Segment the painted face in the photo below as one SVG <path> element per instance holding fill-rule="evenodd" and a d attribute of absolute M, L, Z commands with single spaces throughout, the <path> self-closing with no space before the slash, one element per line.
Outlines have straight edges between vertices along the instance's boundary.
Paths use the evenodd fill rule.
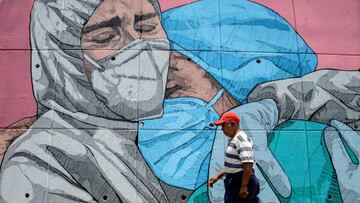
<path fill-rule="evenodd" d="M 115 113 L 128 120 L 136 121 L 140 119 L 153 118 L 161 116 L 168 70 L 170 51 L 169 42 L 164 31 L 161 26 L 160 20 L 152 4 L 146 0 L 141 1 L 115 0 L 104 0 L 94 12 L 85 26 L 83 30 L 83 34 L 81 39 L 87 75 L 92 84 L 93 89 L 99 99 Z"/>
<path fill-rule="evenodd" d="M 163 39 L 167 38 L 161 24 L 160 19 L 152 4 L 146 0 L 135 1 L 131 0 L 104 0 L 94 12 L 84 27 L 81 39 L 81 45 L 84 53 L 97 61 L 106 57 L 133 41 L 140 38 L 147 39 Z"/>
<path fill-rule="evenodd" d="M 167 87 L 166 98 L 187 97 L 192 97 L 201 98 L 206 101 L 210 101 L 210 100 L 217 92 L 221 88 L 218 83 L 207 74 L 207 72 L 195 63 L 189 58 L 177 52 L 172 52 L 171 54 Z"/>

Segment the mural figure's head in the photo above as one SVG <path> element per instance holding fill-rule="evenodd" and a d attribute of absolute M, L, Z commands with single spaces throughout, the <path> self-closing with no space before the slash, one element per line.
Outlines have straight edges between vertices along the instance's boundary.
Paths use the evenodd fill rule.
<path fill-rule="evenodd" d="M 139 1 L 125 0 L 107 0 L 101 1 L 97 0 L 81 1 L 77 0 L 53 1 L 37 0 L 33 6 L 31 28 L 32 46 L 40 51 L 44 47 L 51 50 L 60 50 L 49 54 L 40 53 L 33 53 L 33 63 L 42 63 L 42 68 L 33 72 L 34 89 L 36 94 L 41 96 L 37 96 L 38 103 L 48 108 L 55 106 L 48 101 L 55 99 L 47 96 L 60 93 L 60 98 L 54 102 L 60 106 L 72 112 L 82 113 L 115 119 L 123 119 L 135 121 L 141 119 L 161 116 L 163 109 L 163 103 L 169 63 L 170 48 L 169 43 L 160 21 L 160 7 L 156 0 L 143 0 Z M 51 83 L 41 92 L 37 91 L 46 83 Z M 57 64 L 55 68 L 52 64 Z"/>
<path fill-rule="evenodd" d="M 102 59 L 112 54 L 126 45 L 140 38 L 147 39 L 166 39 L 166 35 L 160 21 L 160 13 L 157 1 L 142 0 L 138 1 L 128 0 L 104 0 L 94 11 L 84 27 L 82 33 L 81 42 L 81 46 L 84 52 L 93 59 L 97 61 Z"/>
<path fill-rule="evenodd" d="M 160 21 L 160 11 L 156 9 L 158 5 L 156 1 L 142 0 L 143 1 L 120 0 L 104 0 L 93 13 L 83 29 L 81 40 L 81 45 L 85 58 L 85 65 L 87 76 L 91 82 L 94 90 L 99 98 L 115 113 L 124 117 L 129 120 L 135 120 L 157 116 L 162 113 L 162 106 L 164 97 L 169 61 L 169 43 Z"/>

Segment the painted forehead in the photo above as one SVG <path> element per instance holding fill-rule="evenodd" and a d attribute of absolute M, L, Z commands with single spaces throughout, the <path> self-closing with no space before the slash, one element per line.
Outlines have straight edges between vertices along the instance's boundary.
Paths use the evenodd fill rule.
<path fill-rule="evenodd" d="M 139 15 L 142 18 L 145 16 L 151 15 L 152 18 L 156 16 L 161 17 L 160 7 L 157 1 L 155 0 L 130 1 L 130 0 L 106 0 L 100 4 L 95 10 L 92 14 L 87 23 L 87 27 L 97 23 L 114 18 L 116 15 L 121 17 L 126 16 L 131 18 L 134 14 L 135 18 L 139 21 Z M 116 22 L 119 23 L 119 19 L 114 19 Z M 144 20 L 144 19 L 140 19 L 140 20 Z"/>

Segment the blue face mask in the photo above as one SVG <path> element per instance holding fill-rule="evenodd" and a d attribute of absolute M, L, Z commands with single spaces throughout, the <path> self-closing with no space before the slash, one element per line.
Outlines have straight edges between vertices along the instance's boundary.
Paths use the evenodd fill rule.
<path fill-rule="evenodd" d="M 213 121 L 218 120 L 219 116 L 212 106 L 220 98 L 224 91 L 222 88 L 212 100 L 208 103 L 200 99 L 189 97 L 169 99 L 165 100 L 164 105 L 164 114 L 161 118 L 144 121 L 142 127 L 140 124 L 138 135 L 138 145 L 143 156 L 157 177 L 164 182 L 170 185 L 191 190 L 195 189 L 199 186 L 207 181 L 208 172 L 208 168 L 210 160 L 210 154 L 213 144 L 215 134 L 216 126 L 211 125 Z"/>

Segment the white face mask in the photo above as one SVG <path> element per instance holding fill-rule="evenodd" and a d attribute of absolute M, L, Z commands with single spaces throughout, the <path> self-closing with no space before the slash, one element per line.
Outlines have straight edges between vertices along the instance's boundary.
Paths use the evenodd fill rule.
<path fill-rule="evenodd" d="M 163 111 L 163 105 L 165 89 L 167 78 L 170 55 L 170 48 L 168 39 L 155 39 L 149 40 L 139 39 L 132 42 L 113 54 L 97 62 L 86 55 L 83 56 L 94 66 L 92 71 L 91 80 L 93 89 L 97 95 L 112 111 L 128 120 L 135 121 L 142 119 L 156 118 L 162 115 Z"/>

